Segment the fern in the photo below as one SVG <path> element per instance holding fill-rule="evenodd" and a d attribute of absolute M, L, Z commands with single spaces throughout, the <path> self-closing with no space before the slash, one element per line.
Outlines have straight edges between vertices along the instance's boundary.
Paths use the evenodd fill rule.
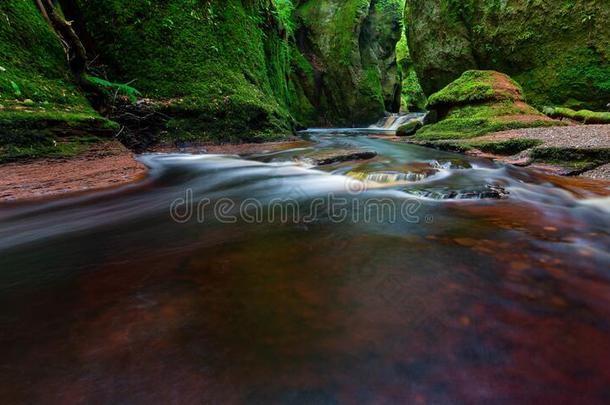
<path fill-rule="evenodd" d="M 126 96 L 133 103 L 137 101 L 138 96 L 141 96 L 141 93 L 136 89 L 127 84 L 123 84 L 115 83 L 96 77 L 92 76 L 87 76 L 87 80 L 92 84 L 106 91 L 112 92 Z"/>

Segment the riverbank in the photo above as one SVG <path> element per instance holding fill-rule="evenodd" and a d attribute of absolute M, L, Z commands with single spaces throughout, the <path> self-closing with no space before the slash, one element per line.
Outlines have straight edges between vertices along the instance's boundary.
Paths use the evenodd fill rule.
<path fill-rule="evenodd" d="M 469 155 L 491 159 L 518 166 L 535 168 L 555 175 L 572 176 L 577 175 L 604 183 L 610 181 L 610 163 L 602 161 L 605 151 L 610 151 L 610 125 L 532 128 L 499 132 L 468 140 L 446 140 L 427 142 L 392 135 L 370 134 L 369 138 L 378 138 L 400 143 L 411 143 L 443 150 L 457 151 Z M 147 168 L 136 160 L 133 154 L 117 141 L 105 141 L 92 146 L 86 151 L 74 157 L 41 159 L 17 162 L 0 165 L 0 203 L 23 201 L 54 197 L 76 193 L 102 190 L 134 183 L 146 177 Z M 279 152 L 290 149 L 310 147 L 313 143 L 296 137 L 284 141 L 261 143 L 226 144 L 201 144 L 178 147 L 170 145 L 158 145 L 148 151 L 152 153 L 175 153 L 248 155 Z M 510 150 L 510 145 L 528 144 L 534 140 L 538 146 L 512 154 L 490 153 L 502 149 L 498 145 Z M 534 156 L 550 155 L 553 150 L 556 161 L 540 159 Z M 582 159 L 570 161 L 570 156 Z M 589 156 L 588 160 L 583 160 L 582 156 Z"/>
<path fill-rule="evenodd" d="M 0 164 L 0 203 L 17 202 L 57 197 L 76 193 L 96 191 L 127 185 L 144 179 L 148 171 L 147 167 L 136 160 L 134 154 L 117 141 L 103 141 L 95 144 L 82 153 L 72 157 L 36 159 Z M 294 137 L 286 141 L 261 143 L 225 144 L 202 144 L 179 147 L 168 145 L 157 145 L 147 152 L 154 153 L 226 154 L 233 155 L 246 155 L 276 152 L 284 150 L 310 146 L 310 142 Z"/>
<path fill-rule="evenodd" d="M 182 146 L 177 146 L 170 144 L 160 144 L 151 148 L 146 152 L 155 153 L 177 153 L 200 154 L 216 154 L 239 155 L 246 155 L 264 153 L 276 152 L 289 149 L 311 146 L 313 143 L 294 136 L 286 140 L 260 143 L 227 143 L 223 144 L 201 143 L 200 144 L 194 143 Z"/>
<path fill-rule="evenodd" d="M 0 165 L 0 203 L 34 200 L 90 191 L 96 191 L 130 184 L 145 178 L 148 170 L 143 164 L 137 161 L 132 153 L 117 141 L 103 141 L 90 146 L 87 150 L 73 157 L 55 158 L 47 158 L 14 162 Z"/>
<path fill-rule="evenodd" d="M 429 141 L 425 140 L 406 138 L 396 140 L 400 142 L 406 142 L 448 151 L 459 152 L 475 156 L 493 159 L 518 166 L 536 168 L 551 172 L 558 175 L 569 176 L 580 176 L 603 180 L 610 180 L 610 171 L 607 167 L 610 163 L 610 125 L 570 125 L 520 129 L 501 131 L 478 137 L 465 139 L 446 139 Z"/>

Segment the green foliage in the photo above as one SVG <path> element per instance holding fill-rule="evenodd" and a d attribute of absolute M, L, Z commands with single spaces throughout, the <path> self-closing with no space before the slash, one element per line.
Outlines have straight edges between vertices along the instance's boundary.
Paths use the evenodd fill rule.
<path fill-rule="evenodd" d="M 274 0 L 275 5 L 277 10 L 277 15 L 278 19 L 283 27 L 288 31 L 289 35 L 293 35 L 295 28 L 295 22 L 293 16 L 294 10 L 295 12 L 295 7 L 292 0 Z"/>
<path fill-rule="evenodd" d="M 116 124 L 103 118 L 95 112 L 76 85 L 70 72 L 62 46 L 58 38 L 51 30 L 32 0 L 3 0 L 0 5 L 0 162 L 24 158 L 34 158 L 46 156 L 65 156 L 77 154 L 90 139 L 91 133 L 109 135 L 118 129 Z"/>
<path fill-rule="evenodd" d="M 320 72 L 317 88 L 307 88 L 310 99 L 319 111 L 325 124 L 332 123 L 336 125 L 361 125 L 375 121 L 386 109 L 393 108 L 398 74 L 393 59 L 396 43 L 400 38 L 400 23 L 402 12 L 403 0 L 378 0 L 374 2 L 370 0 L 306 0 L 300 2 L 295 15 L 302 33 L 306 34 L 307 43 L 304 50 L 310 60 L 314 61 L 315 69 Z"/>
<path fill-rule="evenodd" d="M 105 92 L 125 96 L 133 103 L 137 101 L 138 96 L 141 96 L 141 93 L 136 89 L 132 87 L 127 84 L 123 84 L 113 83 L 103 79 L 96 77 L 90 76 L 85 77 L 92 85 L 96 86 Z"/>
<path fill-rule="evenodd" d="M 19 98 L 23 95 L 22 94 L 21 90 L 18 84 L 11 80 L 10 83 L 12 88 L 13 88 L 15 95 L 15 97 Z"/>

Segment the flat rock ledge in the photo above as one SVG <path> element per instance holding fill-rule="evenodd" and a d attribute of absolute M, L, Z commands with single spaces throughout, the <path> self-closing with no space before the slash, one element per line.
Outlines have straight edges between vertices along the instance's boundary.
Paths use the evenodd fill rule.
<path fill-rule="evenodd" d="M 50 158 L 10 163 L 0 165 L 0 204 L 5 203 L 35 200 L 110 188 L 124 185 L 144 179 L 148 169 L 141 163 L 136 160 L 133 154 L 117 141 L 110 141 L 97 144 L 86 151 L 76 156 L 68 158 Z"/>
<path fill-rule="evenodd" d="M 324 166 L 342 162 L 366 160 L 371 159 L 377 156 L 376 151 L 357 149 L 330 149 L 326 150 L 318 150 L 299 157 L 299 160 L 317 166 Z"/>

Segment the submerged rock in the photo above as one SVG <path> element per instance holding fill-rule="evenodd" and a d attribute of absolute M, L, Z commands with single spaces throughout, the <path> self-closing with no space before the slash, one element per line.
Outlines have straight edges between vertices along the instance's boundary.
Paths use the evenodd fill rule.
<path fill-rule="evenodd" d="M 485 185 L 484 187 L 471 189 L 457 190 L 446 188 L 424 189 L 409 189 L 404 191 L 416 196 L 437 200 L 462 200 L 501 199 L 505 199 L 509 197 L 509 192 L 504 187 L 496 185 Z"/>
<path fill-rule="evenodd" d="M 447 170 L 456 170 L 471 169 L 472 165 L 467 161 L 462 159 L 456 158 L 451 159 L 445 159 L 435 160 L 431 162 L 431 166 L 435 168 Z"/>
<path fill-rule="evenodd" d="M 424 180 L 439 173 L 441 169 L 426 163 L 413 163 L 395 167 L 383 168 L 377 167 L 381 165 L 362 165 L 346 173 L 346 175 L 361 181 L 382 185 L 398 185 L 416 183 Z"/>
<path fill-rule="evenodd" d="M 329 149 L 325 150 L 318 150 L 299 157 L 298 159 L 312 165 L 319 166 L 331 165 L 331 164 L 349 161 L 354 161 L 371 159 L 377 156 L 376 151 L 357 149 Z"/>

